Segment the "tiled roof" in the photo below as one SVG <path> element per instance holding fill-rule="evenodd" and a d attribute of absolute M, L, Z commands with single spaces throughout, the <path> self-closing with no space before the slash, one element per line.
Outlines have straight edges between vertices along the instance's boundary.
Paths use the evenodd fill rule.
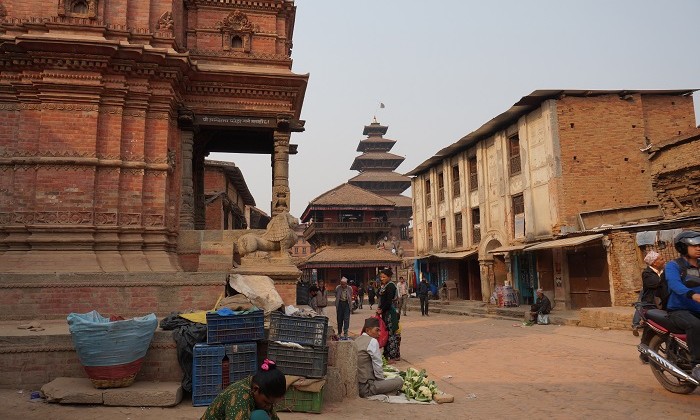
<path fill-rule="evenodd" d="M 394 206 L 393 201 L 374 193 L 359 187 L 345 183 L 321 195 L 310 202 L 308 206 Z"/>
<path fill-rule="evenodd" d="M 350 179 L 349 181 L 361 181 L 365 182 L 382 181 L 395 181 L 406 182 L 410 183 L 411 179 L 408 177 L 396 172 L 392 171 L 386 171 L 370 170 L 361 173 L 358 175 Z"/>
<path fill-rule="evenodd" d="M 391 263 L 400 263 L 403 259 L 389 251 L 377 248 L 373 246 L 369 247 L 353 247 L 341 246 L 339 247 L 326 247 L 319 250 L 308 258 L 304 263 L 322 263 L 345 262 L 359 262 L 371 264 L 376 262 L 376 265 L 385 265 Z"/>
<path fill-rule="evenodd" d="M 393 201 L 397 207 L 412 207 L 412 198 L 410 197 L 405 196 L 401 195 L 395 195 L 391 196 L 386 196 L 386 198 Z"/>
<path fill-rule="evenodd" d="M 355 158 L 355 160 L 399 160 L 403 161 L 405 158 L 401 156 L 392 153 L 384 152 L 367 152 Z"/>

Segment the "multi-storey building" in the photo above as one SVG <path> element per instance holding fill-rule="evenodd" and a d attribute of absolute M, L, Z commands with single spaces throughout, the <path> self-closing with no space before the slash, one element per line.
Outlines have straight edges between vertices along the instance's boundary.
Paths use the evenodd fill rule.
<path fill-rule="evenodd" d="M 421 270 L 438 284 L 454 282 L 459 298 L 488 300 L 497 286 L 510 283 L 518 290 L 522 304 L 532 301 L 534 289 L 541 286 L 560 307 L 610 306 L 618 296 L 631 292 L 615 289 L 619 282 L 612 278 L 609 265 L 611 241 L 602 228 L 663 219 L 653 183 L 649 151 L 669 138 L 695 130 L 692 90 L 658 91 L 593 91 L 553 90 L 534 92 L 459 141 L 441 150 L 407 174 L 412 177 L 415 250 L 422 263 Z M 478 284 L 482 293 L 472 293 Z"/>

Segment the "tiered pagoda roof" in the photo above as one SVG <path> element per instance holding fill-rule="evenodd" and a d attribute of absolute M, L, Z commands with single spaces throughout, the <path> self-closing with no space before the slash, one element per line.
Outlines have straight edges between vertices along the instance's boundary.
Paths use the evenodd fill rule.
<path fill-rule="evenodd" d="M 370 125 L 364 127 L 363 134 L 368 137 L 360 141 L 357 150 L 361 155 L 356 157 L 350 169 L 360 171 L 359 175 L 349 180 L 348 183 L 357 186 L 388 198 L 395 202 L 399 201 L 406 203 L 399 197 L 405 197 L 410 203 L 410 198 L 399 195 L 409 187 L 411 183 L 410 178 L 394 171 L 406 158 L 389 152 L 397 141 L 383 137 L 389 127 L 381 125 L 375 118 Z"/>

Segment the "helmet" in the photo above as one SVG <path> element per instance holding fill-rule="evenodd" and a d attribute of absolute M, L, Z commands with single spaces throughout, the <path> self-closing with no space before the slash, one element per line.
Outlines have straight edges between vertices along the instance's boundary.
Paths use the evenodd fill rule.
<path fill-rule="evenodd" d="M 677 235 L 674 241 L 674 245 L 677 251 L 682 255 L 687 255 L 688 249 L 688 245 L 700 245 L 700 232 L 694 231 L 684 231 Z"/>

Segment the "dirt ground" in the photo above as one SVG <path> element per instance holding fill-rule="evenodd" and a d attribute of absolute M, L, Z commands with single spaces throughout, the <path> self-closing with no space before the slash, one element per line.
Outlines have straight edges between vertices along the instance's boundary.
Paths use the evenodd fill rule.
<path fill-rule="evenodd" d="M 608 419 L 679 419 L 700 418 L 700 389 L 689 395 L 675 395 L 664 390 L 655 380 L 648 366 L 640 364 L 635 346 L 639 341 L 629 332 L 549 325 L 525 327 L 513 321 L 434 314 L 427 318 L 410 311 L 402 320 L 402 362 L 396 366 L 425 368 L 443 391 L 454 395 L 455 403 L 438 405 L 390 404 L 357 398 L 338 404 L 325 404 L 322 414 L 280 413 L 280 419 L 319 419 L 387 417 L 393 420 L 423 418 L 467 419 L 472 418 L 532 418 L 536 416 L 557 419 L 603 418 Z M 101 406 L 69 406 L 29 401 L 30 390 L 0 390 L 0 419 L 51 419 L 59 420 L 104 419 L 196 419 L 203 413 L 204 407 L 192 407 L 189 399 L 174 408 L 107 407 Z M 371 314 L 367 307 L 351 317 L 352 330 L 358 331 L 364 318 Z M 335 326 L 334 313 L 330 312 L 331 323 Z"/>

